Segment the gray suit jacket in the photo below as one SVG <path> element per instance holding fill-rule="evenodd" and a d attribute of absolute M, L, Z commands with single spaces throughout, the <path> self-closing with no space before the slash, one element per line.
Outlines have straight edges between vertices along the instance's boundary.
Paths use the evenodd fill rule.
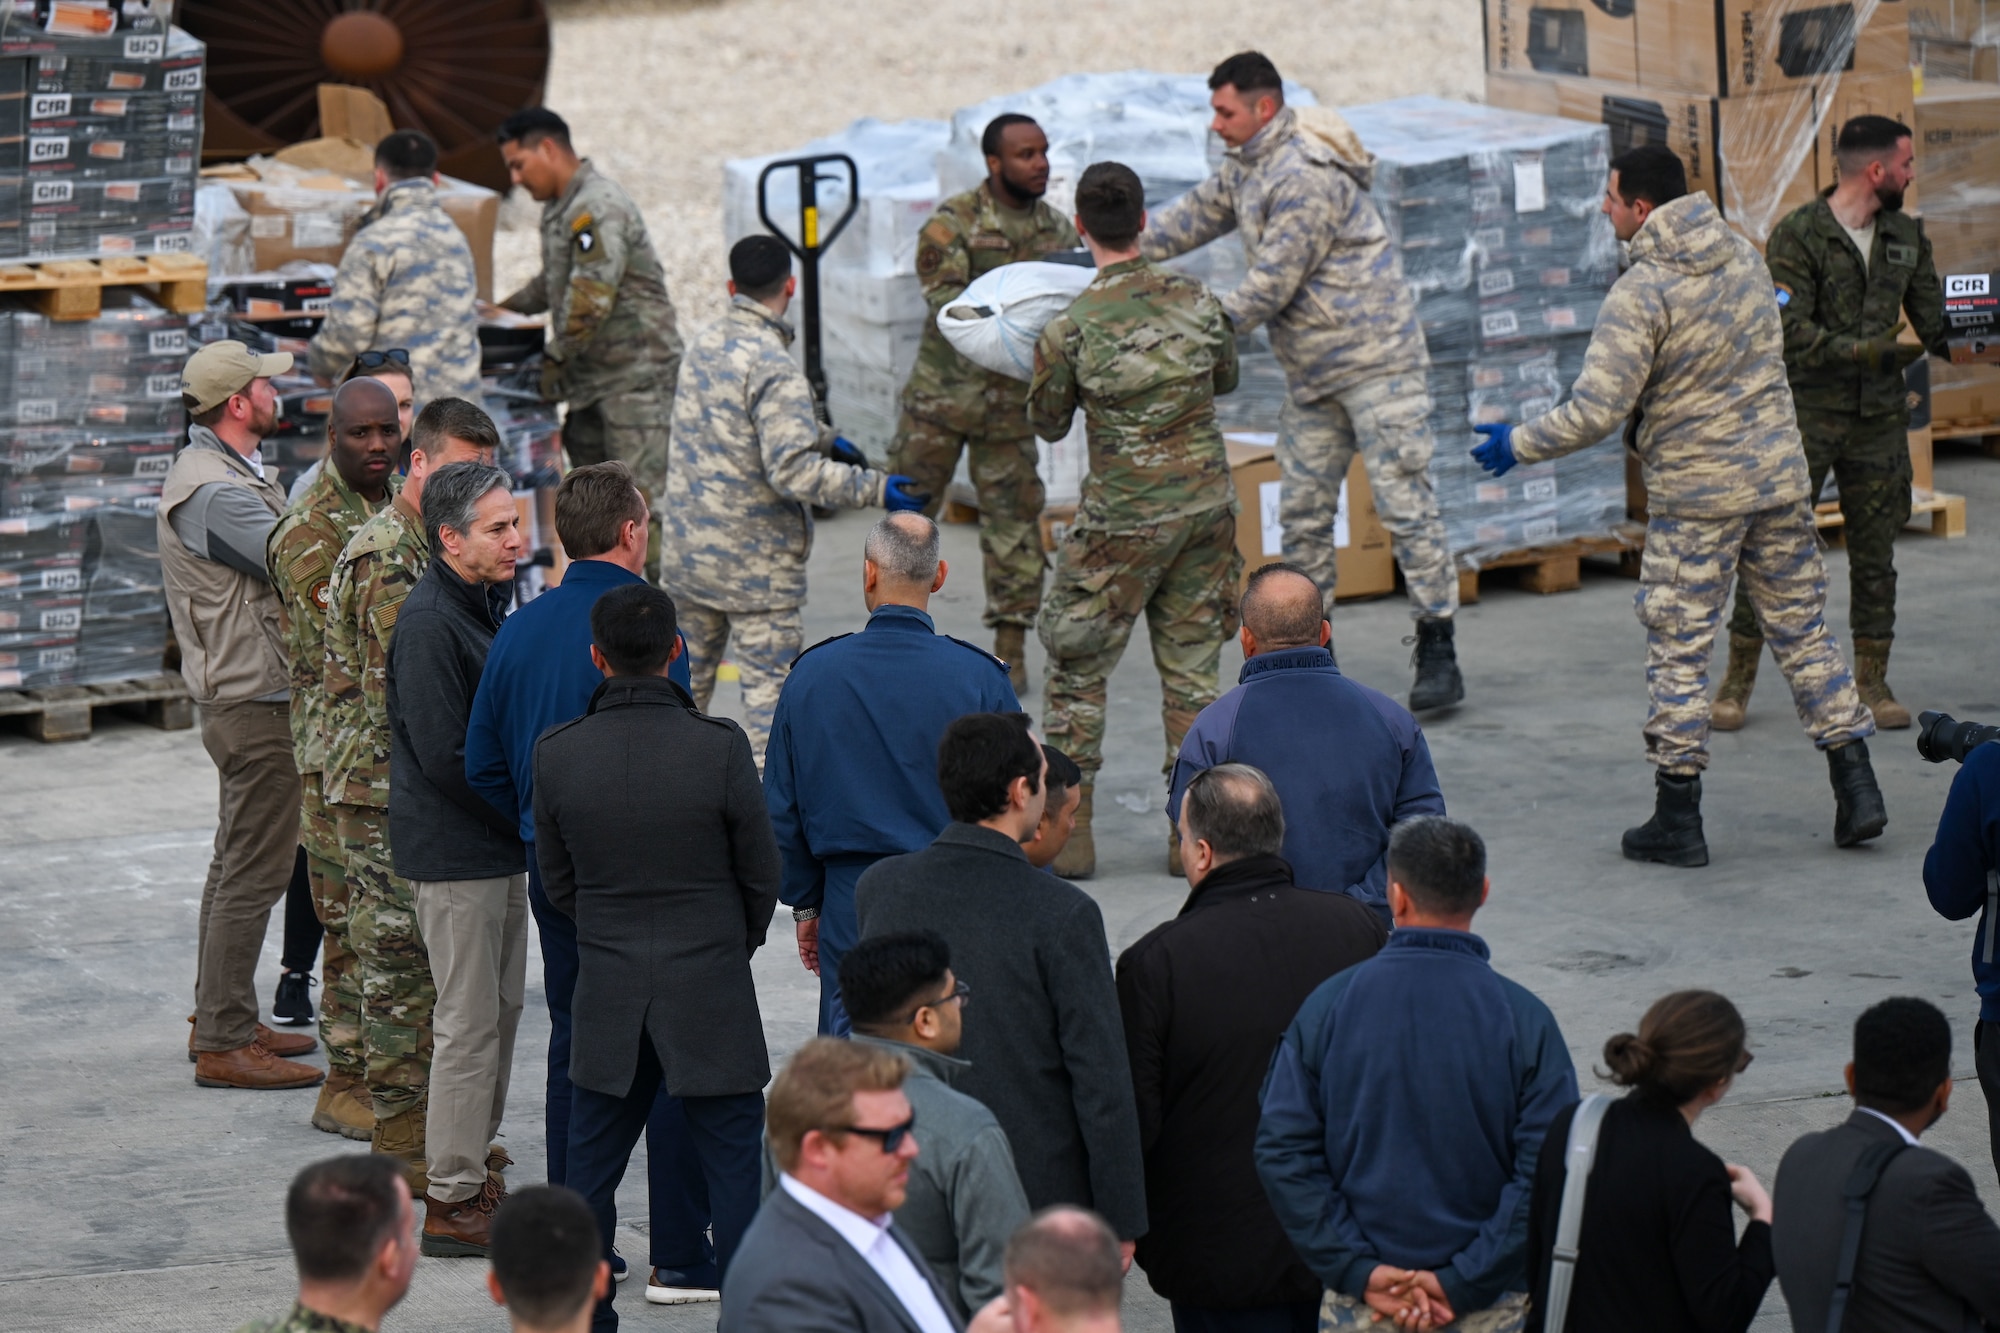
<path fill-rule="evenodd" d="M 718 1333 L 922 1333 L 918 1324 L 874 1270 L 839 1233 L 779 1188 L 764 1200 L 732 1260 L 724 1280 Z M 889 1233 L 931 1283 L 945 1314 L 956 1329 L 964 1329 L 953 1298 L 940 1287 L 909 1237 L 893 1224 Z"/>
<path fill-rule="evenodd" d="M 1946 1156 L 1921 1146 L 1906 1148 L 1887 1165 L 1869 1201 L 1843 1333 L 1957 1333 L 2000 1322 L 2000 1229 L 1986 1212 L 1966 1171 Z M 1855 1163 L 1869 1145 L 1898 1139 L 1893 1126 L 1857 1110 L 1842 1126 L 1801 1138 L 1785 1153 L 1776 1179 L 1772 1250 L 1795 1333 L 1825 1333 L 1845 1217 L 1842 1191 Z"/>

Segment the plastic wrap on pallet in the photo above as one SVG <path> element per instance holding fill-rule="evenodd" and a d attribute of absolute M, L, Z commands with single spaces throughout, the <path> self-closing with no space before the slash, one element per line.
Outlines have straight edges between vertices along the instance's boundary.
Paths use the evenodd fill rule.
<path fill-rule="evenodd" d="M 2000 84 L 1927 79 L 1914 105 L 1918 150 L 1915 167 L 1915 196 L 1920 202 L 1926 235 L 1933 246 L 1936 268 L 1950 290 L 1991 290 L 1991 274 L 2000 270 Z M 1932 407 L 1934 417 L 1956 429 L 1979 431 L 2000 417 L 2000 365 L 1958 364 L 1933 359 L 1929 364 Z"/>
<path fill-rule="evenodd" d="M 86 581 L 83 616 L 77 647 L 74 683 L 85 684 L 149 675 L 161 670 L 163 648 L 168 635 L 168 617 L 157 542 L 157 525 L 152 515 L 105 511 L 93 517 L 83 570 Z"/>
<path fill-rule="evenodd" d="M 173 12 L 173 0 L 9 0 L 0 10 L 0 51 L 73 56 L 94 59 L 134 61 L 156 60 L 163 52 Z"/>

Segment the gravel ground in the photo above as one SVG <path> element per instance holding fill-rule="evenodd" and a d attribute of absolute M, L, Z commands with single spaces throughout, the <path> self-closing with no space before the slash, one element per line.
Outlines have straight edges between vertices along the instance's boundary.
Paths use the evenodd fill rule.
<path fill-rule="evenodd" d="M 1478 0 L 1272 0 L 1238 11 L 1203 0 L 873 0 L 838 5 L 791 0 L 556 0 L 551 5 L 554 53 L 546 100 L 572 123 L 578 148 L 629 190 L 644 210 L 686 332 L 714 318 L 724 302 L 721 197 L 723 159 L 785 150 L 865 116 L 944 118 L 961 106 L 1073 72 L 1149 68 L 1165 72 L 1204 72 L 1232 51 L 1255 46 L 1326 103 L 1355 103 L 1418 93 L 1477 99 L 1481 82 L 1481 18 Z M 536 207 L 517 191 L 505 212 L 497 241 L 498 293 L 505 295 L 537 270 Z"/>

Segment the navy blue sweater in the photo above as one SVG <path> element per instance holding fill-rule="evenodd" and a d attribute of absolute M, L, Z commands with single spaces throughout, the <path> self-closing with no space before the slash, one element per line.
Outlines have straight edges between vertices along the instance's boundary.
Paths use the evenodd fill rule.
<path fill-rule="evenodd" d="M 1537 1153 L 1556 1112 L 1579 1098 L 1572 1062 L 1553 1016 L 1539 998 L 1490 969 L 1487 945 L 1476 935 L 1448 929 L 1398 928 L 1379 954 L 1326 980 L 1307 999 L 1279 1045 L 1264 1086 L 1255 1153 L 1257 1168 L 1280 1222 L 1298 1254 L 1329 1288 L 1359 1298 L 1375 1265 L 1434 1270 L 1453 1309 L 1461 1315 L 1487 1307 L 1506 1292 L 1526 1290 L 1525 1247 Z"/>
<path fill-rule="evenodd" d="M 1386 854 L 1391 826 L 1416 815 L 1447 813 L 1426 741 L 1412 714 L 1388 696 L 1343 676 L 1327 648 L 1317 646 L 1264 652 L 1243 663 L 1238 685 L 1200 713 L 1184 740 L 1171 776 L 1168 815 L 1175 820 L 1188 783 L 1203 770 L 1232 761 L 1260 768 L 1272 781 L 1284 807 L 1286 832 L 1282 855 L 1292 865 L 1297 887 L 1347 893 L 1375 908 L 1386 924 Z"/>
<path fill-rule="evenodd" d="M 2000 917 L 1990 901 L 1989 873 L 2000 868 L 2000 744 L 1987 743 L 1974 748 L 1953 780 L 1933 844 L 1926 856 L 1922 877 L 1933 909 L 1948 919 L 1960 920 L 1979 914 L 1981 920 L 1972 945 L 1973 974 L 1981 1003 L 1981 1020 L 2000 1023 Z"/>

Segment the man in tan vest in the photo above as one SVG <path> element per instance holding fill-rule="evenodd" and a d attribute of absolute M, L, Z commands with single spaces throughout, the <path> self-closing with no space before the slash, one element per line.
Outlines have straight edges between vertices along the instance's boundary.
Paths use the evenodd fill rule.
<path fill-rule="evenodd" d="M 285 493 L 264 471 L 260 440 L 275 428 L 277 398 L 269 377 L 291 369 L 290 354 L 257 355 L 238 341 L 205 345 L 189 359 L 182 376 L 183 398 L 192 419 L 188 440 L 164 480 L 156 527 L 165 587 L 187 687 L 199 709 L 203 742 L 220 775 L 219 823 L 199 915 L 194 1027 L 189 1049 L 200 1087 L 293 1088 L 316 1086 L 325 1076 L 319 1069 L 280 1057 L 312 1050 L 312 1037 L 278 1033 L 258 1023 L 254 976 L 271 908 L 286 894 L 296 854 L 301 791 L 290 735 L 288 673 L 280 626 L 279 601 L 265 568 L 266 539 L 286 504 Z"/>

